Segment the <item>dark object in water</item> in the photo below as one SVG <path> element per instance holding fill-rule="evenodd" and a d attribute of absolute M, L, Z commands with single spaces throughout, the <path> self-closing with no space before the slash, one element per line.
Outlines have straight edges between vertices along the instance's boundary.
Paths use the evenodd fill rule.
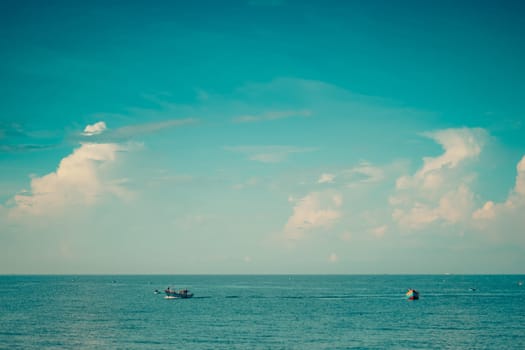
<path fill-rule="evenodd" d="M 189 298 L 193 297 L 193 293 L 191 293 L 186 289 L 178 290 L 173 290 L 168 287 L 165 291 L 167 300 L 168 299 Z"/>
<path fill-rule="evenodd" d="M 407 293 L 406 294 L 407 299 L 410 300 L 418 300 L 419 298 L 419 292 L 413 289 L 409 289 Z"/>

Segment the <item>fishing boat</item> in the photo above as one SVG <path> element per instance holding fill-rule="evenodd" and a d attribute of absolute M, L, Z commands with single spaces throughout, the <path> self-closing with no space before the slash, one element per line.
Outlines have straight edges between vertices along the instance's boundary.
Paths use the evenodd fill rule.
<path fill-rule="evenodd" d="M 413 289 L 409 289 L 406 294 L 407 299 L 410 300 L 418 300 L 419 298 L 419 292 Z"/>
<path fill-rule="evenodd" d="M 165 290 L 166 295 L 165 298 L 168 299 L 176 299 L 183 298 L 181 299 L 189 298 L 193 297 L 193 293 L 189 292 L 187 289 L 175 290 L 174 290 L 169 287 Z"/>

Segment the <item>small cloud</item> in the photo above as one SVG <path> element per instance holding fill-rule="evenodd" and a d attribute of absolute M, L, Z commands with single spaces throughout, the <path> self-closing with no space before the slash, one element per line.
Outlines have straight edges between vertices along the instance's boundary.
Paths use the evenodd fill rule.
<path fill-rule="evenodd" d="M 91 125 L 87 125 L 84 130 L 83 133 L 84 136 L 91 136 L 100 134 L 106 130 L 107 128 L 105 121 L 101 121 Z"/>
<path fill-rule="evenodd" d="M 388 227 L 387 225 L 383 225 L 378 227 L 377 227 L 371 230 L 371 232 L 374 236 L 378 238 L 382 238 L 385 234 L 387 231 Z"/>
<path fill-rule="evenodd" d="M 361 162 L 358 166 L 342 172 L 341 176 L 343 180 L 341 181 L 346 181 L 350 187 L 354 186 L 357 184 L 369 183 L 373 183 L 378 182 L 384 179 L 384 170 L 367 162 Z"/>
<path fill-rule="evenodd" d="M 244 262 L 247 263 L 251 263 L 252 261 L 252 257 L 250 256 L 245 256 L 243 259 Z"/>
<path fill-rule="evenodd" d="M 331 253 L 328 258 L 328 261 L 331 263 L 336 263 L 339 259 L 337 254 L 335 253 Z"/>
<path fill-rule="evenodd" d="M 323 173 L 318 180 L 318 183 L 322 184 L 323 183 L 333 183 L 336 176 L 333 174 L 327 173 Z"/>

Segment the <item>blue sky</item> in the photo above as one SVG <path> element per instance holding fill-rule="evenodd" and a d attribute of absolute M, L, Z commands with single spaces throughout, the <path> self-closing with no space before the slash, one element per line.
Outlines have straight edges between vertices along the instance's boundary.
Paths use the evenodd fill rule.
<path fill-rule="evenodd" d="M 491 2 L 347 1 L 240 0 L 236 1 L 138 2 L 3 1 L 0 7 L 0 273 L 490 273 L 524 273 L 525 259 L 525 68 L 523 5 L 515 1 Z"/>

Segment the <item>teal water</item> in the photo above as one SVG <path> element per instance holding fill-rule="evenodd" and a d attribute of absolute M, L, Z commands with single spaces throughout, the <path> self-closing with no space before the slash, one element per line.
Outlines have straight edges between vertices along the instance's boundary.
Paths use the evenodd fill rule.
<path fill-rule="evenodd" d="M 407 276 L 353 276 L 217 276 L 195 275 L 171 276 L 150 275 L 146 276 L 0 276 L 0 349 L 309 349 L 525 349 L 525 286 L 517 283 L 525 280 L 523 276 L 500 275 L 496 276 L 459 276 L 455 275 Z M 194 298 L 185 300 L 168 300 L 152 292 L 156 289 L 163 290 L 168 286 L 175 288 L 186 287 L 196 294 Z M 421 294 L 419 301 L 407 301 L 403 295 L 409 287 L 419 290 Z"/>

